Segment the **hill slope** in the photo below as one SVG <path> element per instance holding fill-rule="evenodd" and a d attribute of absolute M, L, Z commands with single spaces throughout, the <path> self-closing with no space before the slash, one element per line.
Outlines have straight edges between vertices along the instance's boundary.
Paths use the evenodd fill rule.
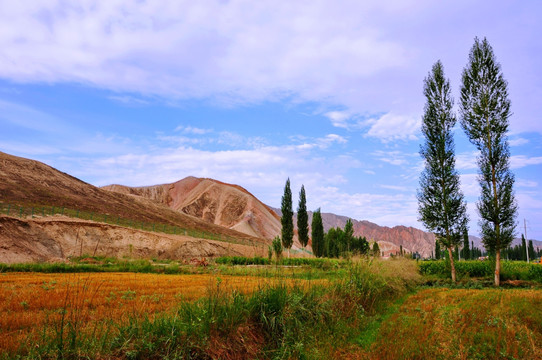
<path fill-rule="evenodd" d="M 193 216 L 176 211 L 149 199 L 104 190 L 89 184 L 40 162 L 10 155 L 0 152 L 0 203 L 27 206 L 49 206 L 64 207 L 103 214 L 150 223 L 166 224 L 190 230 L 195 230 L 239 239 L 240 242 L 264 245 L 267 242 L 263 239 L 210 223 Z M 30 238 L 36 240 L 41 236 L 48 237 L 45 233 L 36 230 Z M 9 239 L 11 235 L 3 230 L 3 239 Z M 52 241 L 60 240 L 52 236 Z M 35 229 L 41 228 L 36 225 Z"/>
<path fill-rule="evenodd" d="M 280 218 L 275 212 L 242 187 L 235 185 L 223 183 L 212 179 L 188 177 L 174 183 L 142 187 L 128 187 L 120 185 L 110 185 L 102 188 L 110 191 L 125 194 L 140 196 L 155 201 L 181 213 L 187 214 L 213 224 L 242 232 L 259 238 L 271 239 L 280 234 L 281 229 Z"/>

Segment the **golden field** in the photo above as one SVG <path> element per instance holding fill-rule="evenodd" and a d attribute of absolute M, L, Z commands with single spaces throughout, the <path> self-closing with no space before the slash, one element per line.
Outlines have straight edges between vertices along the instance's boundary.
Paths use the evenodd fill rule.
<path fill-rule="evenodd" d="M 23 342 L 38 336 L 45 330 L 52 331 L 63 323 L 69 322 L 82 331 L 95 331 L 109 323 L 121 323 L 134 316 L 151 316 L 173 309 L 183 301 L 191 301 L 218 291 L 228 292 L 236 290 L 242 293 L 249 293 L 270 284 L 277 283 L 278 279 L 250 276 L 236 276 L 204 274 L 184 275 L 172 275 L 129 273 L 93 273 L 71 274 L 19 273 L 2 273 L 0 277 L 0 352 L 16 348 Z M 296 285 L 304 282 L 296 279 Z"/>

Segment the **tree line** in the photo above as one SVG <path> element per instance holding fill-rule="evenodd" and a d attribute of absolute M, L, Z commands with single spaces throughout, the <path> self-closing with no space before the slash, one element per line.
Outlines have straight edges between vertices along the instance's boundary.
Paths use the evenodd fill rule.
<path fill-rule="evenodd" d="M 354 236 L 354 230 L 352 220 L 348 219 L 344 228 L 337 227 L 329 229 L 327 233 L 324 230 L 320 208 L 313 212 L 311 228 L 312 249 L 314 256 L 334 258 L 369 254 L 380 255 L 380 250 L 377 242 L 373 243 L 372 248 L 366 238 L 362 236 Z M 285 184 L 283 196 L 281 202 L 281 237 L 276 236 L 269 248 L 269 256 L 275 255 L 280 257 L 284 248 L 288 251 L 288 255 L 293 244 L 294 229 L 292 196 L 290 179 L 288 178 Z M 305 248 L 309 242 L 309 227 L 308 222 L 309 218 L 306 206 L 306 192 L 303 184 L 299 194 L 299 202 L 297 210 L 297 222 L 298 238 L 302 247 Z"/>

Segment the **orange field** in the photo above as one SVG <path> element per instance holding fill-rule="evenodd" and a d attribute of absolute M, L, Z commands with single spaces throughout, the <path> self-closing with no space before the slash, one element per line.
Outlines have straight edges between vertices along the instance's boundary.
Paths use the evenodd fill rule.
<path fill-rule="evenodd" d="M 45 328 L 53 329 L 64 321 L 83 329 L 96 329 L 110 321 L 121 322 L 132 316 L 150 316 L 173 309 L 182 301 L 190 301 L 217 291 L 230 291 L 235 289 L 243 293 L 248 293 L 279 280 L 267 278 L 244 276 L 220 276 L 207 274 L 199 275 L 166 275 L 131 273 L 50 274 L 34 273 L 2 273 L 0 277 L 0 352 L 17 348 L 24 341 L 36 336 Z"/>

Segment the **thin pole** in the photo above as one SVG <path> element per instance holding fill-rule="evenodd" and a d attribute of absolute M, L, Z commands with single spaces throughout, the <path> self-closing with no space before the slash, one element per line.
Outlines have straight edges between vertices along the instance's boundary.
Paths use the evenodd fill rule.
<path fill-rule="evenodd" d="M 524 228 L 525 240 L 526 248 L 527 260 L 528 264 L 530 262 L 529 255 L 529 250 L 527 234 L 526 227 L 526 221 L 524 217 Z"/>

